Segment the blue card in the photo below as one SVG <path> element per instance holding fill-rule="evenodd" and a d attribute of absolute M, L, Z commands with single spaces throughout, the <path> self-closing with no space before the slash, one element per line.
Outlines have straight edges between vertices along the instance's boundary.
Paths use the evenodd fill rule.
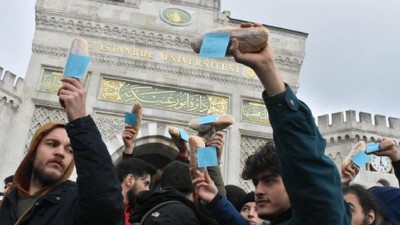
<path fill-rule="evenodd" d="M 184 129 L 180 128 L 179 131 L 179 132 L 181 139 L 182 139 L 187 142 L 188 142 L 189 136 Z"/>
<path fill-rule="evenodd" d="M 207 116 L 201 117 L 199 120 L 199 124 L 201 125 L 206 124 L 213 123 L 217 121 L 217 115 L 209 115 Z"/>
<path fill-rule="evenodd" d="M 67 60 L 67 62 L 64 69 L 64 76 L 67 77 L 71 77 L 79 79 L 82 79 L 90 62 L 90 57 L 86 56 L 73 54 L 69 54 Z"/>
<path fill-rule="evenodd" d="M 219 165 L 218 164 L 217 155 L 217 152 L 216 147 L 206 147 L 202 148 L 198 148 L 197 150 L 197 154 L 198 166 L 200 168 L 215 166 Z"/>
<path fill-rule="evenodd" d="M 374 143 L 371 143 L 367 144 L 366 149 L 366 153 L 368 154 L 379 151 L 380 149 L 380 143 L 378 142 Z"/>
<path fill-rule="evenodd" d="M 125 123 L 129 125 L 133 125 L 132 126 L 137 124 L 137 115 L 133 113 L 125 112 Z"/>
<path fill-rule="evenodd" d="M 230 33 L 206 33 L 205 35 L 201 46 L 199 55 L 202 57 L 217 58 L 221 58 L 225 57 L 227 49 L 230 39 Z"/>
<path fill-rule="evenodd" d="M 352 161 L 355 164 L 360 168 L 370 160 L 370 156 L 366 154 L 362 151 L 360 151 L 355 155 L 353 156 Z"/>

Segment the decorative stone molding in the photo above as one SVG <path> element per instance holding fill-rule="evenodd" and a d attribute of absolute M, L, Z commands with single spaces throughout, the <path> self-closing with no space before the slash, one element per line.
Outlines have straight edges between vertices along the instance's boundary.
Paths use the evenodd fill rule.
<path fill-rule="evenodd" d="M 32 53 L 35 54 L 47 55 L 50 56 L 61 57 L 65 58 L 67 54 L 68 50 L 67 48 L 63 48 L 46 46 L 41 45 L 33 44 L 32 49 Z"/>
<path fill-rule="evenodd" d="M 241 143 L 240 158 L 240 174 L 242 173 L 246 159 L 251 155 L 258 149 L 266 144 L 269 139 L 242 135 L 241 138 L 240 145 Z M 247 181 L 240 178 L 239 181 L 239 186 L 243 188 L 246 192 L 253 191 L 254 189 L 254 185 L 253 185 L 251 180 L 247 180 Z"/>
<path fill-rule="evenodd" d="M 142 0 L 86 0 L 89 1 L 96 2 L 100 2 L 104 4 L 108 4 L 115 5 L 123 6 L 129 8 L 136 8 L 138 9 L 140 5 L 140 1 Z"/>
<path fill-rule="evenodd" d="M 243 86 L 261 91 L 263 88 L 261 84 L 257 79 L 253 79 L 242 77 L 224 74 L 196 69 L 182 67 L 163 63 L 151 62 L 145 60 L 137 59 L 133 59 L 125 57 L 114 56 L 98 53 L 91 54 L 92 62 L 104 65 L 117 66 L 129 69 L 140 69 L 149 71 L 162 72 L 175 75 L 178 79 L 184 79 L 188 77 L 192 77 L 201 80 L 209 80 L 213 82 L 217 82 L 221 83 L 225 85 L 238 85 Z M 38 45 L 33 45 L 32 49 L 33 53 L 37 54 L 41 54 L 60 57 L 66 57 L 68 49 L 64 48 L 60 48 Z"/>
<path fill-rule="evenodd" d="M 41 15 L 37 12 L 36 19 L 36 30 L 60 33 L 64 33 L 89 37 L 99 40 L 111 40 L 116 43 L 121 43 L 138 46 L 172 50 L 176 52 L 189 53 L 193 52 L 190 46 L 190 42 L 189 38 L 182 38 L 182 36 L 167 35 L 156 31 L 147 31 L 125 26 L 126 27 L 121 26 L 102 24 L 92 24 L 93 21 L 88 20 L 86 21 L 74 19 L 66 19 L 53 15 Z M 304 55 L 303 53 L 297 56 L 290 55 L 285 52 L 278 52 L 276 60 L 280 68 L 284 71 L 292 73 L 299 73 Z M 281 35 L 287 35 L 283 31 Z M 296 35 L 294 37 L 298 38 L 300 36 Z"/>
<path fill-rule="evenodd" d="M 288 30 L 284 28 L 269 26 L 267 24 L 267 27 L 272 35 L 283 36 L 296 39 L 300 39 L 305 42 L 308 35 L 307 33 L 292 30 Z"/>
<path fill-rule="evenodd" d="M 124 129 L 125 124 L 124 121 L 124 117 L 123 115 L 109 114 L 98 112 L 96 112 L 94 116 L 94 120 L 102 136 L 103 140 L 108 140 L 112 138 L 113 136 L 121 134 Z"/>
<path fill-rule="evenodd" d="M 3 68 L 1 66 L 0 68 L 0 102 L 4 105 L 8 106 L 14 110 L 18 109 L 19 105 L 22 103 L 22 99 L 19 97 L 22 87 L 23 79 L 18 77 L 14 74 L 8 71 L 3 72 Z"/>
<path fill-rule="evenodd" d="M 11 96 L 10 94 L 2 93 L 1 93 L 2 91 L 0 90 L 0 105 L 8 106 L 9 107 L 15 111 L 16 110 L 17 110 L 21 103 L 22 102 L 20 98 Z"/>
<path fill-rule="evenodd" d="M 191 48 L 189 44 L 190 42 L 188 38 L 181 39 L 181 36 L 173 36 L 154 31 L 146 31 L 126 26 L 125 27 L 121 26 L 102 24 L 98 23 L 92 25 L 93 21 L 87 20 L 86 21 L 74 19 L 66 19 L 51 15 L 41 15 L 37 12 L 36 19 L 36 29 L 42 31 L 71 34 L 85 36 L 94 38 L 98 40 L 112 40 L 118 43 L 123 43 L 140 46 L 148 46 L 157 47 L 165 49 L 169 48 L 178 51 L 192 52 Z"/>
<path fill-rule="evenodd" d="M 300 71 L 302 63 L 297 57 L 293 57 L 293 59 L 292 59 L 288 57 L 283 58 L 281 55 L 277 55 L 276 59 L 275 60 L 276 62 L 279 66 L 280 70 L 290 73 L 294 73 L 298 74 Z"/>
<path fill-rule="evenodd" d="M 195 0 L 197 1 L 189 0 L 159 0 L 157 1 L 169 3 L 172 5 L 179 5 L 191 7 L 196 8 L 206 9 L 219 12 L 220 10 L 220 0 L 206 0 L 208 1 L 200 0 Z"/>
<path fill-rule="evenodd" d="M 333 153 L 328 153 L 327 156 L 338 165 L 340 165 L 343 161 L 345 159 L 346 155 L 344 155 L 340 152 L 337 152 Z"/>

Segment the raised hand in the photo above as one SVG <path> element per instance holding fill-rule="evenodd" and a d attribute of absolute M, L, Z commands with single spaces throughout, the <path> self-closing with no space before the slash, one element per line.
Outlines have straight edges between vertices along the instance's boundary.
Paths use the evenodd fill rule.
<path fill-rule="evenodd" d="M 219 132 L 214 133 L 214 135 L 207 141 L 206 146 L 212 146 L 216 147 L 217 151 L 218 162 L 220 162 L 221 154 L 222 156 L 222 151 L 224 143 L 224 136 L 222 132 L 221 131 L 217 131 Z"/>
<path fill-rule="evenodd" d="M 210 177 L 207 170 L 205 170 L 204 177 L 198 177 L 192 180 L 192 184 L 193 184 L 195 188 L 195 192 L 200 199 L 207 203 L 210 203 L 218 193 L 218 190 L 215 184 Z"/>
<path fill-rule="evenodd" d="M 379 151 L 373 153 L 374 155 L 381 156 L 388 156 L 393 162 L 395 161 L 399 161 L 400 159 L 400 152 L 397 148 L 396 143 L 393 139 L 394 144 L 391 148 L 385 149 L 383 149 Z M 378 138 L 378 142 L 383 142 L 391 139 L 384 137 L 379 139 Z"/>
<path fill-rule="evenodd" d="M 269 96 L 274 96 L 285 91 L 285 87 L 284 82 L 281 76 L 277 64 L 276 66 L 273 50 L 269 44 L 264 48 L 260 51 L 256 53 L 244 53 L 240 52 L 239 47 L 239 43 L 237 39 L 233 37 L 232 44 L 228 51 L 232 53 L 236 62 L 246 65 L 253 69 L 257 75 Z M 263 26 L 255 23 L 242 23 L 241 27 L 252 27 Z"/>
<path fill-rule="evenodd" d="M 61 79 L 62 83 L 62 86 L 58 93 L 60 102 L 62 102 L 66 112 L 69 122 L 79 118 L 86 116 L 86 96 L 87 94 L 85 89 L 79 80 L 72 78 L 65 77 Z"/>
<path fill-rule="evenodd" d="M 342 170 L 341 171 L 341 177 L 342 185 L 349 185 L 349 183 L 353 180 L 354 180 L 357 175 L 359 171 L 359 169 L 355 164 L 351 163 Z"/>
<path fill-rule="evenodd" d="M 135 103 L 132 109 L 132 113 L 136 114 L 136 125 L 131 125 L 125 126 L 124 130 L 122 134 L 122 138 L 124 143 L 125 148 L 124 153 L 127 154 L 133 154 L 134 148 L 134 144 L 136 140 L 141 125 L 142 117 L 142 107 L 140 103 Z"/>
<path fill-rule="evenodd" d="M 134 126 L 125 126 L 124 130 L 122 134 L 122 138 L 124 143 L 125 148 L 124 152 L 127 154 L 133 154 L 134 147 L 134 143 L 136 139 L 137 135 L 137 130 L 132 127 Z"/>

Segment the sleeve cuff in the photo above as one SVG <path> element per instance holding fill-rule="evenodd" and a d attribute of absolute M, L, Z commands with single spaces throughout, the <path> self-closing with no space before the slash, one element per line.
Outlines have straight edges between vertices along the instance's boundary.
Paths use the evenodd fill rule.
<path fill-rule="evenodd" d="M 88 116 L 82 117 L 69 122 L 69 123 L 66 124 L 67 129 L 79 129 L 80 127 L 84 127 L 89 126 L 95 124 L 93 120 L 89 114 Z"/>
<path fill-rule="evenodd" d="M 267 95 L 266 91 L 263 92 L 262 95 L 264 101 L 268 109 L 269 108 L 274 108 L 278 107 L 287 106 L 291 109 L 295 111 L 299 111 L 299 101 L 298 99 L 288 84 L 285 83 L 286 90 L 278 95 L 272 96 L 271 97 Z"/>
<path fill-rule="evenodd" d="M 216 207 L 223 196 L 218 192 L 214 198 L 213 198 L 211 202 L 207 204 L 207 207 L 208 209 L 212 209 Z"/>
<path fill-rule="evenodd" d="M 123 159 L 128 158 L 133 158 L 133 154 L 129 154 L 124 152 L 123 151 L 122 156 Z"/>

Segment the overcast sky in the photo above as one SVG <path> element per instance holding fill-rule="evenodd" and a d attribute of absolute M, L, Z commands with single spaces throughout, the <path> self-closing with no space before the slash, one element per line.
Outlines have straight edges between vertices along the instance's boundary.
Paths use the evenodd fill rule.
<path fill-rule="evenodd" d="M 385 0 L 381 1 L 369 0 L 264 0 L 229 1 L 225 0 L 222 4 L 222 10 L 230 10 L 232 18 L 243 19 L 303 32 L 309 34 L 306 43 L 306 54 L 300 74 L 300 87 L 298 96 L 306 102 L 316 115 L 327 114 L 351 109 L 376 114 L 400 118 L 400 0 Z"/>
<path fill-rule="evenodd" d="M 252 21 L 303 32 L 309 34 L 306 43 L 306 54 L 300 74 L 300 88 L 297 95 L 309 105 L 315 116 L 348 110 L 353 110 L 400 118 L 400 0 L 394 0 L 323 0 L 222 0 L 221 9 L 231 11 L 232 18 Z M 24 78 L 29 61 L 34 30 L 34 8 L 35 0 L 0 1 L 0 66 Z"/>

